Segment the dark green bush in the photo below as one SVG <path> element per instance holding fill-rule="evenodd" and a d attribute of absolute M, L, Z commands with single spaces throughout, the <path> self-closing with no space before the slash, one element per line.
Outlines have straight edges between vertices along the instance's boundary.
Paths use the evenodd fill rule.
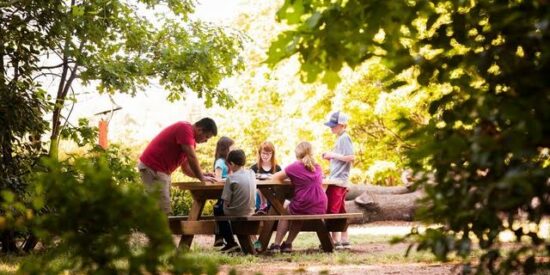
<path fill-rule="evenodd" d="M 48 160 L 44 162 L 47 172 L 36 174 L 33 187 L 35 199 L 41 199 L 52 211 L 33 220 L 32 229 L 46 247 L 53 250 L 52 257 L 69 251 L 64 269 L 82 271 L 88 273 L 101 273 L 108 274 L 117 273 L 122 270 L 134 273 L 146 271 L 157 274 L 162 266 L 161 258 L 175 250 L 167 224 L 167 220 L 160 210 L 156 201 L 142 190 L 141 186 L 129 184 L 119 185 L 114 179 L 106 158 L 99 158 L 93 161 L 78 157 L 71 164 Z M 43 257 L 44 262 L 26 262 L 21 266 L 24 272 L 35 273 L 48 272 L 57 273 L 63 270 L 56 270 L 49 263 L 50 257 Z M 130 240 L 133 232 L 144 233 L 148 243 L 139 249 L 131 249 Z M 126 267 L 117 266 L 118 261 L 128 262 Z"/>
<path fill-rule="evenodd" d="M 95 274 L 115 274 L 124 273 L 140 274 L 144 273 L 155 274 L 168 271 L 180 274 L 185 272 L 194 274 L 215 273 L 216 265 L 207 261 L 199 261 L 191 265 L 181 265 L 191 261 L 187 259 L 192 256 L 176 250 L 166 217 L 159 208 L 156 197 L 144 192 L 141 184 L 120 184 L 113 176 L 108 159 L 102 156 L 95 158 L 75 158 L 68 162 L 59 162 L 49 159 L 43 162 L 47 172 L 37 173 L 33 179 L 32 192 L 35 208 L 40 209 L 46 205 L 52 210 L 31 220 L 30 227 L 43 243 L 48 252 L 41 257 L 31 259 L 23 262 L 20 271 L 31 274 L 58 273 L 65 271 Z M 131 240 L 139 233 L 146 239 L 137 245 Z M 63 263 L 59 264 L 58 258 L 63 258 Z"/>

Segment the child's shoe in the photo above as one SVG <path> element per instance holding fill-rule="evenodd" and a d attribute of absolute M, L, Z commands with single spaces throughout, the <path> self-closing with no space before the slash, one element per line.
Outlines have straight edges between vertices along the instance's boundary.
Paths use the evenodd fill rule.
<path fill-rule="evenodd" d="M 214 243 L 214 247 L 222 247 L 226 244 L 225 243 L 223 238 L 218 238 L 218 235 L 216 235 L 216 238 Z"/>
<path fill-rule="evenodd" d="M 343 245 L 341 244 L 343 243 L 337 242 L 335 243 L 334 244 L 334 249 L 336 250 L 340 250 L 344 249 Z"/>
<path fill-rule="evenodd" d="M 282 253 L 291 253 L 292 251 L 292 245 L 291 243 L 289 244 L 285 242 L 284 241 L 280 247 L 281 254 Z"/>
<path fill-rule="evenodd" d="M 271 253 L 276 253 L 281 252 L 281 248 L 280 245 L 278 245 L 274 243 L 272 243 L 270 247 L 269 247 L 267 251 Z"/>
<path fill-rule="evenodd" d="M 241 250 L 238 244 L 234 243 L 235 244 L 228 244 L 223 247 L 220 251 L 220 252 L 225 253 L 227 253 L 240 252 Z"/>
<path fill-rule="evenodd" d="M 263 209 L 258 209 L 254 214 L 255 216 L 266 215 L 267 213 L 268 212 Z"/>
<path fill-rule="evenodd" d="M 349 242 L 347 241 L 341 243 L 343 249 L 351 249 L 351 246 Z"/>
<path fill-rule="evenodd" d="M 253 245 L 255 250 L 257 251 L 261 251 L 262 247 L 262 245 L 260 241 L 258 240 L 257 239 L 254 243 L 254 245 Z"/>

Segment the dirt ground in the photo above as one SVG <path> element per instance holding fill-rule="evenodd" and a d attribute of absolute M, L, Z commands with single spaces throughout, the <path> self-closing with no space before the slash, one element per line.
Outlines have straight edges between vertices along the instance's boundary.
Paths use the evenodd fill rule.
<path fill-rule="evenodd" d="M 220 274 L 228 274 L 232 267 L 236 269 L 238 274 L 329 274 L 348 274 L 352 275 L 369 274 L 460 274 L 460 268 L 452 264 L 414 263 L 368 264 L 337 264 L 329 265 L 321 263 L 310 262 L 306 263 L 296 262 L 292 262 L 289 258 L 288 262 L 282 261 L 253 263 L 245 265 L 240 265 L 231 267 L 226 265 L 220 267 Z M 357 234 L 380 235 L 382 236 L 387 235 L 393 236 L 398 235 L 403 235 L 409 232 L 412 225 L 410 222 L 378 222 L 365 225 L 353 226 L 349 229 L 350 238 Z M 407 248 L 407 244 L 400 244 L 392 245 L 386 242 L 373 242 L 362 244 L 354 244 L 348 254 L 361 256 L 366 254 L 389 253 L 394 252 L 403 256 Z M 211 246 L 213 237 L 207 236 L 196 236 L 194 242 L 200 246 Z M 270 257 L 264 255 L 258 257 Z"/>

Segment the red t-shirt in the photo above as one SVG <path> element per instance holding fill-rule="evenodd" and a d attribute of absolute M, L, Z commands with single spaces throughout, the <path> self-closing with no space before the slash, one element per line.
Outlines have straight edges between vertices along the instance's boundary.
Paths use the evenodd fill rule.
<path fill-rule="evenodd" d="M 148 145 L 140 157 L 140 161 L 153 170 L 165 173 L 169 175 L 173 172 L 185 162 L 187 161 L 187 157 L 182 150 L 181 145 L 191 145 L 194 149 L 196 145 L 193 127 L 190 123 L 181 121 L 169 126 L 160 132 Z"/>

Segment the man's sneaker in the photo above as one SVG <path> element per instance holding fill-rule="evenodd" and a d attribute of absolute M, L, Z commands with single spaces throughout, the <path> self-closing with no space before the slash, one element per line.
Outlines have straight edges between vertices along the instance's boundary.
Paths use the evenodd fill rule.
<path fill-rule="evenodd" d="M 227 253 L 240 252 L 241 250 L 237 243 L 233 244 L 228 244 L 223 247 L 220 251 L 220 252 L 225 253 Z"/>
<path fill-rule="evenodd" d="M 340 250 L 344 249 L 343 245 L 341 244 L 343 243 L 337 242 L 335 243 L 334 244 L 334 249 L 336 250 Z"/>
<path fill-rule="evenodd" d="M 271 253 L 276 253 L 281 252 L 281 248 L 280 245 L 278 245 L 274 243 L 272 243 L 270 247 L 266 250 Z"/>
<path fill-rule="evenodd" d="M 222 238 L 216 238 L 214 243 L 214 247 L 221 247 L 225 245 L 224 239 Z"/>
<path fill-rule="evenodd" d="M 291 253 L 292 251 L 292 244 L 289 244 L 285 242 L 284 241 L 280 247 L 281 254 L 282 253 Z"/>
<path fill-rule="evenodd" d="M 341 243 L 343 249 L 351 249 L 351 246 L 349 242 L 347 241 Z"/>

